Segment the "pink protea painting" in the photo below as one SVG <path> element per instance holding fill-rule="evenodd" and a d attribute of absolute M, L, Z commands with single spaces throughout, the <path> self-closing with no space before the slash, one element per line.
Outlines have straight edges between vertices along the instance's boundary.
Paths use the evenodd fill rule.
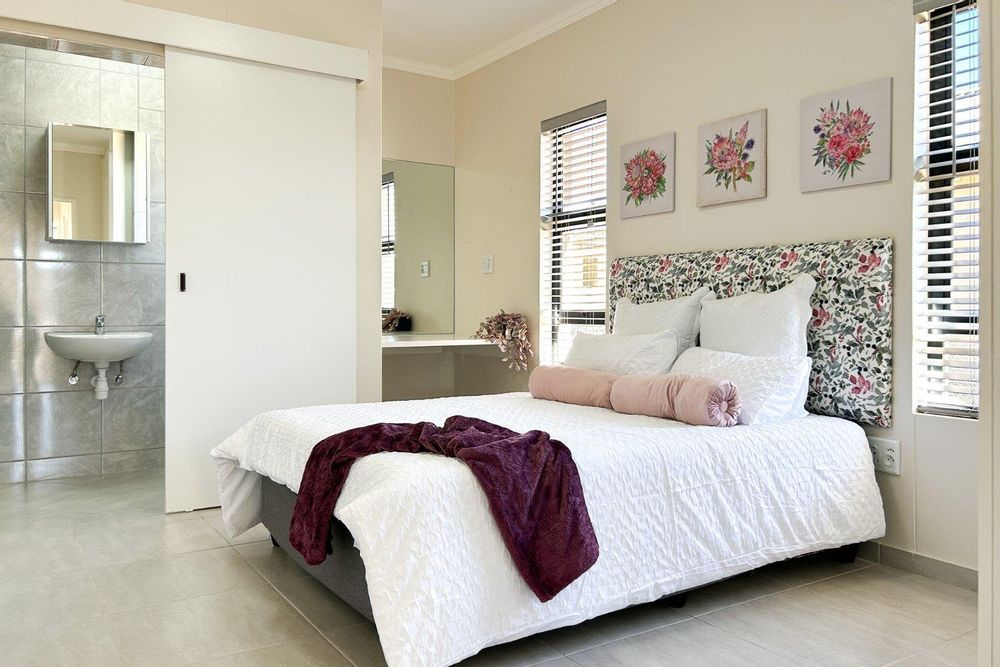
<path fill-rule="evenodd" d="M 645 148 L 634 154 L 624 165 L 625 183 L 623 191 L 627 193 L 625 201 L 626 205 L 631 204 L 638 207 L 645 201 L 658 198 L 666 192 L 666 156 L 651 148 Z"/>
<path fill-rule="evenodd" d="M 716 134 L 713 139 L 706 140 L 706 175 L 715 175 L 715 187 L 724 186 L 727 191 L 732 187 L 733 193 L 737 192 L 737 183 L 741 181 L 752 183 L 752 174 L 756 161 L 750 158 L 756 143 L 754 138 L 748 136 L 749 120 L 743 123 L 735 134 L 731 127 L 726 135 Z"/>
<path fill-rule="evenodd" d="M 816 136 L 816 143 L 813 149 L 814 166 L 821 166 L 825 175 L 833 175 L 841 181 L 854 177 L 865 165 L 864 158 L 871 153 L 871 138 L 876 126 L 871 116 L 864 108 L 857 106 L 852 108 L 851 103 L 848 99 L 841 110 L 841 100 L 831 101 L 828 106 L 820 108 L 813 131 Z"/>

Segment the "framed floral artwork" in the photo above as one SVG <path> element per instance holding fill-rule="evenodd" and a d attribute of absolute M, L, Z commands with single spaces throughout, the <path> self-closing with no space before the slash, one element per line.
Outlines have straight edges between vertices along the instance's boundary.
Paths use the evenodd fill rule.
<path fill-rule="evenodd" d="M 620 219 L 635 217 L 674 211 L 675 175 L 675 133 L 669 133 L 653 139 L 628 144 L 621 147 L 622 181 L 620 192 Z"/>
<path fill-rule="evenodd" d="M 699 168 L 697 186 L 698 206 L 707 206 L 766 197 L 767 156 L 766 151 L 766 110 L 764 109 L 699 126 L 698 145 Z"/>
<path fill-rule="evenodd" d="M 800 117 L 800 191 L 808 192 L 890 180 L 891 146 L 891 79 L 886 78 L 801 100 Z"/>

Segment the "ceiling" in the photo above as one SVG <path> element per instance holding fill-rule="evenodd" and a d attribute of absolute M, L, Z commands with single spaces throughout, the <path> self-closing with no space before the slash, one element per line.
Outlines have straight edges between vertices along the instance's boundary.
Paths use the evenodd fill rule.
<path fill-rule="evenodd" d="M 383 48 L 384 66 L 443 78 L 456 79 L 536 41 L 616 1 L 612 0 L 383 0 Z"/>

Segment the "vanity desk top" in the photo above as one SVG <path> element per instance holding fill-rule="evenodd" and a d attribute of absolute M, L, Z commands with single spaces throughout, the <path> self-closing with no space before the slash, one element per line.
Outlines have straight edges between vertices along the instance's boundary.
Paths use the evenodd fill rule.
<path fill-rule="evenodd" d="M 388 334 L 382 336 L 382 349 L 411 348 L 448 347 L 476 346 L 483 346 L 494 345 L 490 341 L 479 339 L 464 338 L 449 334 Z"/>

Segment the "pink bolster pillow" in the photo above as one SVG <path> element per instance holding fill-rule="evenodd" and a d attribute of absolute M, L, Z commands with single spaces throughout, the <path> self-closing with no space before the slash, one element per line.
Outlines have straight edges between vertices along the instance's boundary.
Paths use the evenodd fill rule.
<path fill-rule="evenodd" d="M 610 398 L 613 384 L 619 376 L 611 373 L 565 366 L 538 366 L 530 374 L 528 384 L 531 395 L 535 398 L 588 406 L 611 408 L 612 404 Z"/>
<path fill-rule="evenodd" d="M 611 390 L 611 402 L 614 410 L 621 413 L 644 415 L 675 420 L 694 425 L 717 426 L 735 426 L 742 406 L 737 387 L 729 381 L 700 376 L 683 374 L 668 374 L 663 375 L 631 375 L 618 377 Z"/>

